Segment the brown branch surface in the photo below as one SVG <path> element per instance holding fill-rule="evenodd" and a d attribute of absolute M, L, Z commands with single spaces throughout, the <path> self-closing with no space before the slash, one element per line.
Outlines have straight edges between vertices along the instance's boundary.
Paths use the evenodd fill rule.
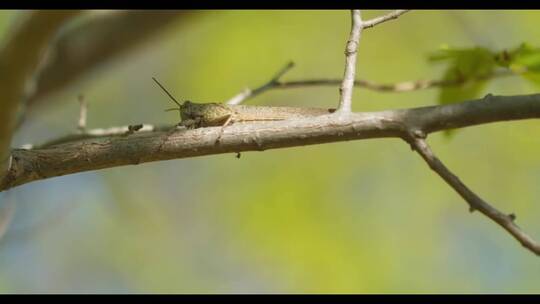
<path fill-rule="evenodd" d="M 433 171 L 434 171 L 449 185 L 469 204 L 471 212 L 477 210 L 495 222 L 507 231 L 518 241 L 525 247 L 537 255 L 540 255 L 540 244 L 525 233 L 514 223 L 515 219 L 515 214 L 506 214 L 500 211 L 485 201 L 470 189 L 437 158 L 427 143 L 422 137 L 422 133 L 419 137 L 413 133 L 408 141 L 426 162 Z"/>
<path fill-rule="evenodd" d="M 307 119 L 252 123 L 241 123 L 226 127 L 219 144 L 214 140 L 222 128 L 212 127 L 191 130 L 179 129 L 173 132 L 160 128 L 148 127 L 148 132 L 138 132 L 126 134 L 127 127 L 112 130 L 102 129 L 102 134 L 82 135 L 72 141 L 65 139 L 56 144 L 49 144 L 42 148 L 28 150 L 22 149 L 12 149 L 13 160 L 8 175 L 0 181 L 0 191 L 30 182 L 61 175 L 139 163 L 216 154 L 246 151 L 256 151 L 358 139 L 392 137 L 406 138 L 411 130 L 419 130 L 426 134 L 438 131 L 501 121 L 535 118 L 540 118 L 540 94 L 517 96 L 495 96 L 489 95 L 482 99 L 449 105 L 366 113 L 353 113 L 345 119 L 339 119 L 332 114 Z"/>

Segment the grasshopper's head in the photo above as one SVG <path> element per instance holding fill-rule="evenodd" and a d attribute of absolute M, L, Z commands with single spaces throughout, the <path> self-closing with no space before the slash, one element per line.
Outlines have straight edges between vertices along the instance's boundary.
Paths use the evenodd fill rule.
<path fill-rule="evenodd" d="M 198 105 L 188 100 L 185 100 L 183 104 L 179 105 L 180 116 L 182 121 L 192 119 L 194 119 L 200 116 L 200 111 Z"/>

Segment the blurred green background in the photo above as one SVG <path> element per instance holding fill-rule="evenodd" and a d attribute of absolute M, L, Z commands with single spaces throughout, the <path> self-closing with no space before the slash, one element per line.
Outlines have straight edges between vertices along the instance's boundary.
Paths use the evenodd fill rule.
<path fill-rule="evenodd" d="M 406 144 L 396 139 L 380 139 L 244 153 L 239 160 L 232 154 L 151 163 L 82 173 L 31 183 L 0 194 L 0 205 L 12 200 L 16 206 L 15 217 L 0 244 L 0 292 L 229 293 L 423 293 L 540 292 L 540 259 L 522 247 L 498 226 L 478 213 L 470 214 L 466 204 Z M 157 76 L 177 98 L 203 102 L 225 101 L 246 87 L 253 88 L 265 82 L 290 59 L 297 64 L 282 80 L 342 77 L 344 65 L 344 48 L 350 29 L 349 11 L 200 11 L 187 21 L 179 21 L 132 53 L 121 57 L 50 98 L 55 100 L 33 112 L 16 135 L 13 146 L 40 142 L 75 130 L 78 112 L 77 95 L 83 94 L 89 104 L 88 127 L 103 127 L 141 123 L 175 123 L 178 114 L 162 112 L 172 104 L 152 82 L 150 77 Z M 360 46 L 357 77 L 382 82 L 440 78 L 443 67 L 427 63 L 426 56 L 444 44 L 457 47 L 511 48 L 524 41 L 540 47 L 540 11 L 412 11 L 395 20 L 363 32 Z M 516 212 L 518 224 L 539 240 L 540 236 L 540 125 L 537 119 L 486 125 L 460 130 L 449 138 L 437 132 L 428 139 L 442 160 L 478 194 L 505 212 Z M 378 93 L 359 88 L 354 90 L 354 111 L 369 111 L 436 104 L 438 91 L 433 89 L 407 93 Z M 270 91 L 252 100 L 249 104 L 335 107 L 339 98 L 337 86 Z M 535 92 L 534 86 L 516 77 L 493 80 L 484 92 L 495 94 L 526 94 Z M 17 11 L 0 11 L 0 28 L 4 34 Z M 386 11 L 363 11 L 363 18 L 375 17 Z"/>

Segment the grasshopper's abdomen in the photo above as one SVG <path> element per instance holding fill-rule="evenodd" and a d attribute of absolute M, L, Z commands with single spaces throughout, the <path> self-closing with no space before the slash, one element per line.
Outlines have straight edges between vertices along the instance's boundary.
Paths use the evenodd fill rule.
<path fill-rule="evenodd" d="M 314 108 L 290 107 L 254 106 L 239 105 L 230 107 L 235 111 L 236 121 L 253 121 L 276 120 L 283 120 L 287 119 L 311 117 L 329 114 L 334 112 L 334 109 Z"/>

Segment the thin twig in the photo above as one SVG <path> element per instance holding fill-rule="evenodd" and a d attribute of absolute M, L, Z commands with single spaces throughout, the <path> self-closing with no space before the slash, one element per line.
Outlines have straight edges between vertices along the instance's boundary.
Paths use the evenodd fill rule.
<path fill-rule="evenodd" d="M 352 95 L 354 84 L 356 68 L 356 61 L 360 38 L 363 27 L 360 10 L 351 10 L 351 16 L 352 22 L 350 35 L 346 45 L 345 53 L 346 59 L 344 75 L 340 90 L 340 98 L 338 108 L 336 112 L 339 114 L 350 113 L 352 105 Z"/>
<path fill-rule="evenodd" d="M 368 20 L 363 22 L 363 29 L 370 28 L 375 26 L 381 23 L 391 20 L 396 19 L 403 14 L 409 11 L 410 10 L 395 10 L 385 15 Z"/>
<path fill-rule="evenodd" d="M 276 87 L 279 83 L 279 79 L 287 72 L 294 67 L 294 62 L 291 61 L 274 75 L 274 77 L 269 81 L 261 86 L 253 90 L 247 88 L 227 101 L 226 104 L 232 105 L 236 105 L 241 103 L 248 99 L 252 98 L 266 91 Z"/>
<path fill-rule="evenodd" d="M 492 79 L 520 75 L 508 69 L 501 69 L 491 74 L 479 77 L 467 79 L 439 80 L 418 80 L 393 83 L 380 83 L 368 80 L 360 79 L 354 81 L 354 87 L 360 87 L 377 92 L 390 93 L 395 93 L 410 92 L 419 90 L 435 88 L 456 87 L 471 83 Z M 248 88 L 235 96 L 225 103 L 232 105 L 242 103 L 266 91 L 277 89 L 290 89 L 323 86 L 338 86 L 342 83 L 342 79 L 327 79 L 323 78 L 317 79 L 309 79 L 286 81 L 275 81 L 275 76 L 272 80 L 252 91 Z M 257 95 L 252 93 L 257 91 Z"/>
<path fill-rule="evenodd" d="M 28 150 L 35 149 L 43 149 L 61 144 L 89 139 L 116 136 L 126 136 L 134 133 L 155 132 L 166 131 L 175 127 L 175 125 L 160 125 L 158 126 L 150 124 L 138 124 L 134 125 L 104 128 L 98 128 L 86 130 L 82 133 L 69 134 L 50 140 L 40 144 L 25 144 L 20 147 L 20 149 Z"/>
<path fill-rule="evenodd" d="M 412 135 L 407 139 L 412 146 L 421 156 L 429 166 L 433 170 L 469 204 L 471 212 L 477 210 L 498 224 L 512 235 L 518 241 L 524 246 L 536 254 L 540 256 L 540 244 L 525 233 L 514 223 L 516 215 L 503 213 L 492 206 L 477 195 L 471 190 L 437 158 L 427 143 L 422 137 L 425 137 L 420 134 L 420 137 L 416 135 Z"/>
<path fill-rule="evenodd" d="M 475 82 L 504 77 L 520 75 L 508 70 L 501 70 L 485 76 L 468 79 L 442 80 L 423 80 L 407 81 L 395 83 L 379 83 L 368 80 L 359 79 L 354 81 L 354 86 L 360 87 L 379 92 L 384 92 L 397 93 L 415 91 L 425 89 L 445 87 L 455 87 Z M 340 84 L 343 81 L 339 79 L 306 79 L 304 80 L 296 80 L 283 82 L 279 82 L 269 89 L 288 89 L 315 86 L 335 86 Z"/>
<path fill-rule="evenodd" d="M 86 128 L 87 116 L 87 104 L 84 99 L 84 95 L 80 95 L 78 96 L 79 104 L 79 114 L 78 127 L 77 127 L 79 131 L 84 132 Z"/>

